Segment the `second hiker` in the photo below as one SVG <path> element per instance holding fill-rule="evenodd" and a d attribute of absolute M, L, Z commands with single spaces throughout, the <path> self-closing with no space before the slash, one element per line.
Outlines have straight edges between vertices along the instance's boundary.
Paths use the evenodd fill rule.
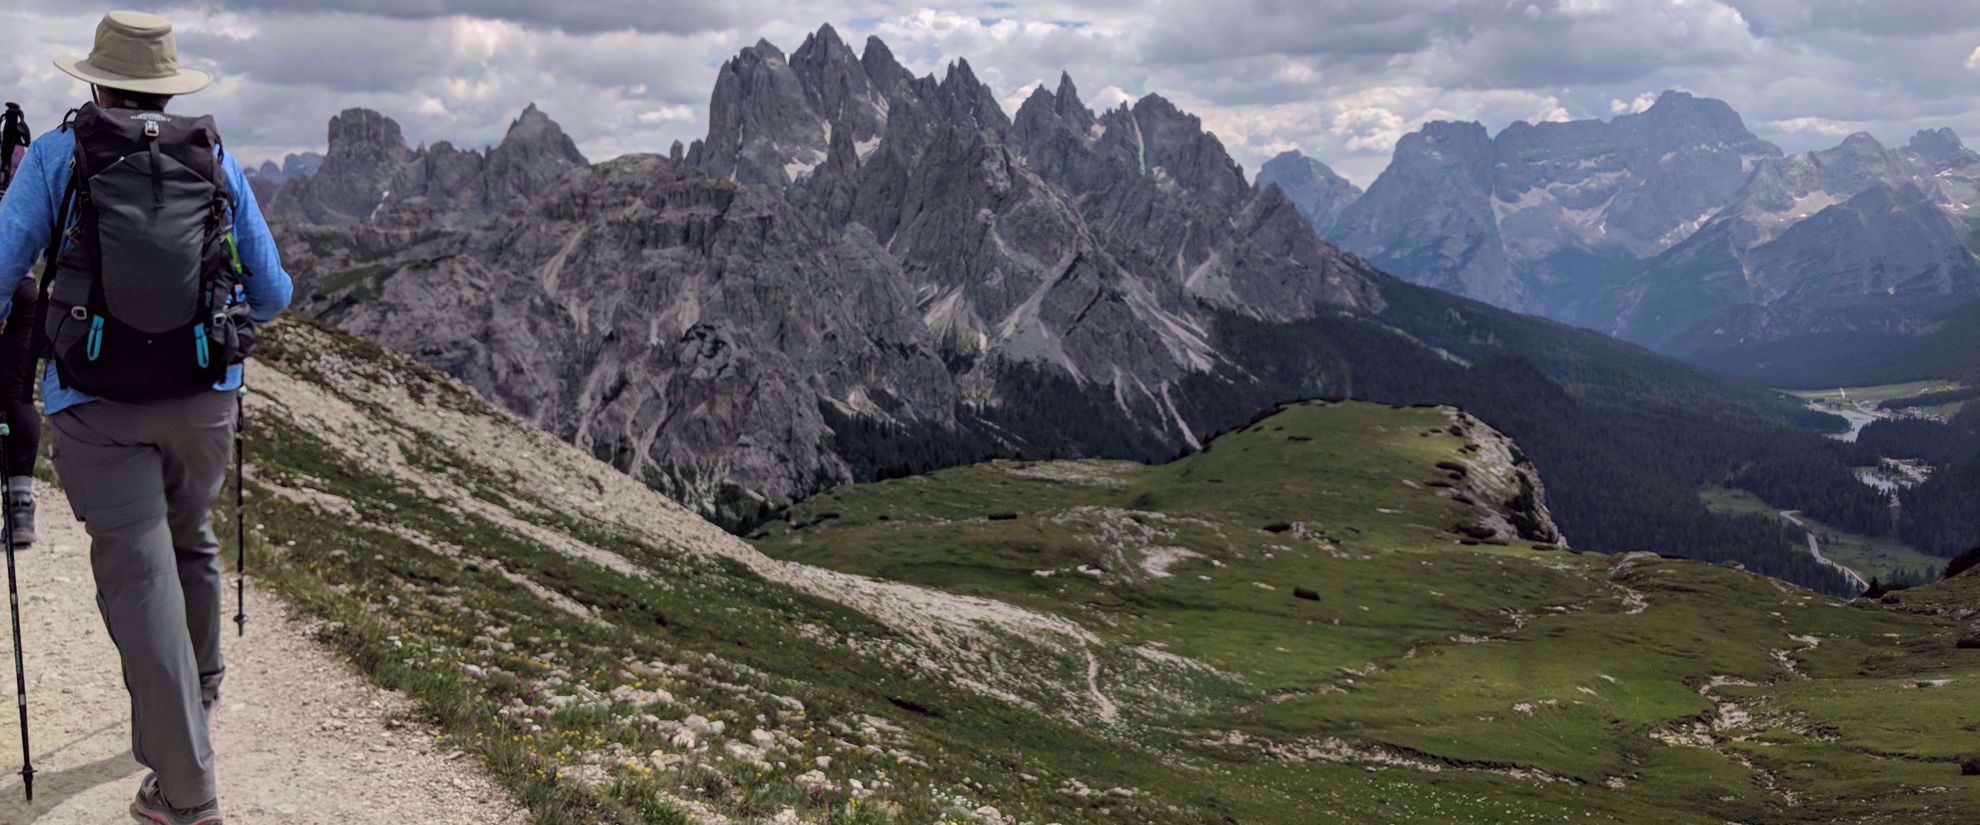
<path fill-rule="evenodd" d="M 14 290 L 11 310 L 0 324 L 0 413 L 10 428 L 0 439 L 4 441 L 5 466 L 0 467 L 5 477 L 3 505 L 12 511 L 15 549 L 24 549 L 35 541 L 34 524 L 33 474 L 41 437 L 40 416 L 34 408 L 32 383 L 39 339 L 34 322 L 38 305 L 37 283 L 30 270 Z M 0 114 L 0 196 L 9 188 L 32 137 L 18 104 L 7 102 Z"/>

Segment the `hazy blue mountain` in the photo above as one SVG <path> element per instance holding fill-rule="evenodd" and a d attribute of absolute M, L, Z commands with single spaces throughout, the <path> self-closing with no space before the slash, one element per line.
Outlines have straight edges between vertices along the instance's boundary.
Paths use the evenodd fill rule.
<path fill-rule="evenodd" d="M 1262 165 L 1256 177 L 1256 187 L 1261 190 L 1270 185 L 1277 185 L 1313 226 L 1316 232 L 1324 238 L 1338 223 L 1342 212 L 1363 194 L 1362 190 L 1319 160 L 1307 157 L 1297 150 L 1290 150 L 1276 156 Z"/>
<path fill-rule="evenodd" d="M 1430 123 L 1399 141 L 1391 164 L 1363 196 L 1346 209 L 1327 237 L 1404 278 L 1515 309 L 1598 326 L 1606 319 L 1591 313 L 1605 273 L 1613 266 L 1657 254 L 1683 240 L 1735 198 L 1755 163 L 1780 156 L 1779 149 L 1755 137 L 1725 102 L 1668 91 L 1644 112 L 1597 120 L 1513 124 L 1494 138 L 1480 124 Z"/>

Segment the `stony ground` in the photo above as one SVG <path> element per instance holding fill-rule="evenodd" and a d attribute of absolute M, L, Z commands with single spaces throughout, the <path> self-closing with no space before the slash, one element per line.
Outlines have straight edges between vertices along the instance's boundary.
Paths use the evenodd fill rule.
<path fill-rule="evenodd" d="M 433 733 L 406 721 L 406 700 L 375 688 L 311 638 L 310 628 L 267 594 L 249 590 L 251 623 L 245 639 L 228 632 L 223 643 L 230 670 L 216 732 L 223 807 L 230 823 L 507 823 L 528 819 L 508 793 L 481 774 L 476 760 L 435 748 Z M 5 683 L 8 711 L 0 722 L 0 825 L 94 825 L 129 822 L 126 806 L 143 774 L 129 753 L 129 706 L 112 646 L 94 605 L 85 534 L 68 516 L 59 491 L 39 492 L 43 542 L 19 557 L 37 791 L 31 807 L 22 797 L 13 680 Z M 0 654 L 12 663 L 11 637 L 0 636 Z"/>

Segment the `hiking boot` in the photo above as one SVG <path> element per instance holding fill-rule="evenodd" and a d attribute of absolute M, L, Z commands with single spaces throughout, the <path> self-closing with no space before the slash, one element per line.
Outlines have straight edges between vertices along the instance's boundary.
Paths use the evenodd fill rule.
<path fill-rule="evenodd" d="M 151 823 L 158 825 L 223 825 L 223 819 L 216 799 L 192 808 L 175 808 L 166 802 L 159 788 L 156 774 L 147 777 L 129 808 L 129 812 L 138 822 Z"/>
<path fill-rule="evenodd" d="M 36 539 L 34 523 L 36 507 L 32 493 L 21 491 L 10 491 L 5 494 L 6 504 L 13 523 L 12 540 L 16 549 L 24 549 L 32 545 Z"/>

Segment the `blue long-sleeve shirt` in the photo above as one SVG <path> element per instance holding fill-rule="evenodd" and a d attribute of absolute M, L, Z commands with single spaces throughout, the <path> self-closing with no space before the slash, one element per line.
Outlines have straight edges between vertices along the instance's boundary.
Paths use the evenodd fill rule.
<path fill-rule="evenodd" d="M 75 149 L 75 135 L 70 129 L 49 132 L 32 143 L 0 205 L 0 318 L 8 313 L 15 288 L 45 250 L 62 205 L 60 201 L 68 181 L 68 163 Z M 271 322 L 289 305 L 293 288 L 291 278 L 282 267 L 275 241 L 261 214 L 248 181 L 231 154 L 222 153 L 221 164 L 231 196 L 236 242 L 242 263 L 250 274 L 243 281 L 251 318 L 257 323 Z M 52 415 L 72 406 L 96 400 L 93 396 L 60 386 L 53 369 L 45 371 L 42 387 L 45 413 Z M 241 385 L 241 367 L 235 364 L 215 387 L 215 391 L 234 391 Z"/>

